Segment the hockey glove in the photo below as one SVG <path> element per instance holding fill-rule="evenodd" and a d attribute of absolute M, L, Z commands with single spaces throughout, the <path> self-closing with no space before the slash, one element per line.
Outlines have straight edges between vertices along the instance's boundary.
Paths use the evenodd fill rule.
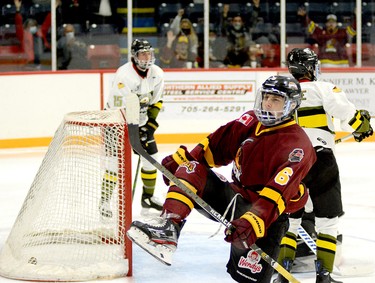
<path fill-rule="evenodd" d="M 264 223 L 262 219 L 258 217 L 254 214 L 250 212 L 247 212 L 238 219 L 233 220 L 231 223 L 231 227 L 225 229 L 225 241 L 232 243 L 236 247 L 240 249 L 249 249 L 255 242 L 258 238 L 263 237 L 265 232 L 264 227 Z"/>
<path fill-rule="evenodd" d="M 142 145 L 146 150 L 150 142 L 154 142 L 154 133 L 158 127 L 159 126 L 155 119 L 150 118 L 145 125 L 140 127 L 139 130 L 140 141 Z"/>
<path fill-rule="evenodd" d="M 180 164 L 185 163 L 183 162 L 193 161 L 194 159 L 187 150 L 186 146 L 181 145 L 175 153 L 166 157 L 162 160 L 162 165 L 169 171 L 173 174 L 175 173 Z M 165 184 L 169 186 L 170 182 L 163 174 L 163 179 Z"/>
<path fill-rule="evenodd" d="M 370 123 L 371 116 L 367 110 L 357 110 L 353 118 L 349 121 L 349 125 L 354 129 L 353 135 L 356 141 L 359 142 L 373 134 L 373 130 Z"/>

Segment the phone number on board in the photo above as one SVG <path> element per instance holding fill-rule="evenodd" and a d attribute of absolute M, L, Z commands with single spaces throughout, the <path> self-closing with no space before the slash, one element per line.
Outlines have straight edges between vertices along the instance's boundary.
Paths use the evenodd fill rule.
<path fill-rule="evenodd" d="M 248 108 L 244 106 L 181 106 L 181 112 L 183 113 L 208 112 L 235 112 L 242 113 L 248 110 Z"/>

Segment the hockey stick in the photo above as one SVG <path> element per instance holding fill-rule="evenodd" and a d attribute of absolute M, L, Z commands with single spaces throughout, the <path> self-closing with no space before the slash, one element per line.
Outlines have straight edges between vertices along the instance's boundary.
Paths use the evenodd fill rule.
<path fill-rule="evenodd" d="M 316 242 L 312 238 L 306 231 L 302 226 L 299 226 L 297 230 L 300 237 L 304 242 L 316 256 L 317 253 L 317 249 Z M 334 267 L 335 271 L 338 269 L 335 265 Z M 337 272 L 333 272 L 335 273 Z"/>
<path fill-rule="evenodd" d="M 366 262 L 361 262 L 363 263 L 355 265 L 343 264 L 338 264 L 335 258 L 335 260 L 332 273 L 338 276 L 345 277 L 351 277 L 356 276 L 354 277 L 363 276 L 368 274 L 372 274 L 374 272 L 374 268 L 373 264 L 370 264 Z M 317 249 L 316 244 L 315 242 L 302 226 L 301 225 L 298 229 L 298 233 L 300 237 L 306 244 L 315 255 L 317 254 Z M 353 259 L 352 257 L 351 260 Z"/>
<path fill-rule="evenodd" d="M 299 226 L 297 230 L 298 232 L 298 234 L 305 243 L 316 256 L 317 250 L 316 244 L 315 242 L 312 238 L 305 230 L 302 226 Z"/>
<path fill-rule="evenodd" d="M 346 140 L 347 140 L 353 137 L 353 133 L 351 133 L 341 138 L 335 140 L 335 144 L 337 144 L 345 141 Z"/>
<path fill-rule="evenodd" d="M 129 138 L 132 148 L 148 161 L 172 182 L 191 198 L 211 216 L 230 230 L 233 228 L 230 223 L 207 203 L 192 191 L 168 170 L 164 166 L 159 163 L 145 151 L 140 142 L 139 133 L 139 127 L 138 123 L 139 119 L 139 100 L 137 96 L 128 97 L 127 103 L 129 107 L 127 107 L 129 112 L 126 116 L 122 109 L 120 110 L 124 118 L 127 117 L 127 122 L 129 134 Z M 293 283 L 301 283 L 281 265 L 254 243 L 250 248 L 256 252 L 273 268 L 286 279 Z"/>
<path fill-rule="evenodd" d="M 229 229 L 232 229 L 231 224 L 207 203 L 192 191 L 169 171 L 149 155 L 147 153 L 143 148 L 139 141 L 138 125 L 128 124 L 129 135 L 130 143 L 134 150 L 136 151 L 147 160 L 173 183 L 187 194 L 191 198 L 201 207 L 215 219 Z M 296 283 L 300 282 L 296 279 L 285 269 L 276 261 L 267 254 L 259 247 L 255 244 L 252 244 L 250 248 L 256 252 L 269 264 L 279 273 L 285 278 L 291 282 Z"/>
<path fill-rule="evenodd" d="M 138 157 L 137 168 L 136 166 L 136 171 L 133 183 L 132 192 L 132 202 L 134 199 L 134 197 L 136 185 L 138 177 L 140 167 L 141 159 L 140 154 Z"/>

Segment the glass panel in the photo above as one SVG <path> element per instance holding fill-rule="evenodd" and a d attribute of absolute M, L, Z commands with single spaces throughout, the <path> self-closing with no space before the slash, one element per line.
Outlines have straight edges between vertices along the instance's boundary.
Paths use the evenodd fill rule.
<path fill-rule="evenodd" d="M 356 21 L 354 12 L 355 10 L 355 0 L 351 1 L 337 1 L 324 5 L 319 1 L 309 1 L 302 4 L 297 3 L 287 3 L 286 13 L 287 52 L 296 47 L 302 48 L 308 47 L 314 50 L 317 54 L 321 62 L 322 67 L 347 67 L 355 65 L 355 53 L 352 52 L 355 50 L 355 31 Z"/>
<path fill-rule="evenodd" d="M 108 1 L 56 0 L 56 54 L 57 58 L 56 67 L 59 70 L 92 69 L 109 69 L 116 68 L 122 63 L 122 49 L 120 48 L 121 34 L 124 30 L 125 24 L 123 15 L 126 8 L 126 2 L 120 5 L 117 1 Z M 19 71 L 52 70 L 52 59 L 51 4 L 51 0 L 14 0 L 2 5 L 1 10 L 0 33 L 0 71 Z"/>
<path fill-rule="evenodd" d="M 56 44 L 57 70 L 96 69 L 114 69 L 128 61 L 127 16 L 127 0 L 56 0 Z M 209 68 L 234 67 L 280 67 L 280 0 L 266 0 L 232 1 L 227 5 L 217 0 L 211 0 L 209 7 Z M 132 34 L 133 38 L 146 38 L 155 49 L 156 64 L 164 68 L 204 68 L 204 0 L 173 1 L 169 0 L 149 1 L 133 0 L 133 27 Z M 325 66 L 355 66 L 357 58 L 356 47 L 358 38 L 347 36 L 355 26 L 355 0 L 344 0 L 332 2 L 322 5 L 321 1 L 286 1 L 286 53 L 295 47 L 310 47 L 317 52 Z M 0 33 L 0 71 L 52 70 L 52 56 L 51 47 L 54 43 L 49 21 L 51 0 L 7 0 L 1 2 Z M 375 0 L 364 0 L 362 6 L 362 66 L 375 66 Z M 340 38 L 334 38 L 317 31 L 326 27 L 328 13 L 336 15 Z M 235 30 L 232 25 L 243 21 L 243 26 Z M 38 31 L 31 35 L 30 28 L 36 25 Z M 304 9 L 309 19 L 302 14 Z M 181 27 L 185 30 L 186 34 L 182 34 Z"/>
<path fill-rule="evenodd" d="M 266 67 L 270 68 L 275 67 L 280 67 L 280 5 L 279 1 L 260 1 L 260 9 L 256 24 L 252 29 L 253 32 L 252 37 L 256 44 L 260 45 L 261 67 Z"/>
<path fill-rule="evenodd" d="M 14 1 L 1 1 L 1 8 L 0 33 L 0 71 L 18 71 L 41 70 L 51 70 L 51 53 L 50 30 L 51 24 L 50 1 L 22 1 L 16 0 Z"/>
<path fill-rule="evenodd" d="M 371 0 L 369 1 L 367 0 L 362 2 L 362 54 L 361 52 L 362 58 L 362 66 L 368 66 L 375 67 L 375 1 Z M 352 57 L 356 59 L 356 52 L 354 48 L 353 52 Z"/>
<path fill-rule="evenodd" d="M 122 33 L 126 31 L 126 14 L 127 10 L 126 1 L 93 1 L 70 0 L 63 1 L 57 12 L 57 70 L 95 69 L 112 69 L 117 68 L 122 63 L 123 51 L 126 47 L 127 43 L 122 41 Z"/>
<path fill-rule="evenodd" d="M 203 3 L 190 3 L 186 1 L 177 3 L 169 1 L 161 3 L 157 10 L 158 14 L 159 42 L 159 52 L 157 55 L 158 62 L 162 68 L 198 68 L 198 47 L 201 53 L 203 51 L 202 47 L 204 24 L 204 8 Z"/>

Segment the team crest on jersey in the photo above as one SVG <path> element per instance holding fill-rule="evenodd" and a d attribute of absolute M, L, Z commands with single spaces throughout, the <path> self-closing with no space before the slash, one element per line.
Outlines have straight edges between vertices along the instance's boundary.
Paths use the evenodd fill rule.
<path fill-rule="evenodd" d="M 293 150 L 289 155 L 288 161 L 289 160 L 291 162 L 301 162 L 301 160 L 302 160 L 304 156 L 304 152 L 303 149 L 297 148 Z"/>
<path fill-rule="evenodd" d="M 186 168 L 186 172 L 189 174 L 194 173 L 195 171 L 196 165 L 199 163 L 195 161 L 187 161 L 189 162 L 185 162 L 180 165 L 182 167 Z"/>
<path fill-rule="evenodd" d="M 239 118 L 236 120 L 238 121 L 246 126 L 248 126 L 253 119 L 254 119 L 253 116 L 252 116 L 249 114 L 244 114 Z"/>
<path fill-rule="evenodd" d="M 261 259 L 260 255 L 254 251 L 252 250 L 250 250 L 247 254 L 247 256 L 245 257 L 241 256 L 241 257 L 238 263 L 238 267 L 243 268 L 249 269 L 252 273 L 260 273 L 262 270 L 262 265 L 258 263 Z"/>

